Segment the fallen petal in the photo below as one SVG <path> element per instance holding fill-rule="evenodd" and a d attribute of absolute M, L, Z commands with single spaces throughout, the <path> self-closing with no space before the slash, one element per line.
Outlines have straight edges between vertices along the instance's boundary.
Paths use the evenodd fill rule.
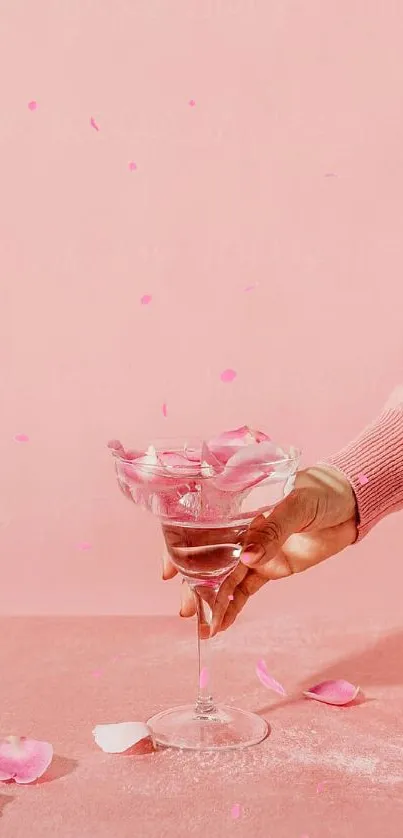
<path fill-rule="evenodd" d="M 270 689 L 283 696 L 287 695 L 284 687 L 269 674 L 265 663 L 263 660 L 259 660 L 256 667 L 256 672 L 257 676 L 261 682 L 266 688 Z"/>
<path fill-rule="evenodd" d="M 18 442 L 23 443 L 29 442 L 29 436 L 25 434 L 16 434 L 14 437 L 14 441 Z"/>
<path fill-rule="evenodd" d="M 268 436 L 262 432 L 251 429 L 247 425 L 228 431 L 224 432 L 209 440 L 207 444 L 209 450 L 220 460 L 224 463 L 240 449 L 253 444 L 271 440 Z"/>
<path fill-rule="evenodd" d="M 303 696 L 328 704 L 341 706 L 349 703 L 355 700 L 361 688 L 355 686 L 349 682 L 344 680 L 327 680 L 303 692 Z"/>
<path fill-rule="evenodd" d="M 236 371 L 232 369 L 226 369 L 221 373 L 220 377 L 222 382 L 226 383 L 230 383 L 234 381 L 237 375 Z"/>
<path fill-rule="evenodd" d="M 98 725 L 93 729 L 93 734 L 96 744 L 106 753 L 123 753 L 140 741 L 147 738 L 152 737 L 152 731 L 144 722 L 129 722 L 122 723 Z"/>
<path fill-rule="evenodd" d="M 44 774 L 51 762 L 53 757 L 53 748 L 51 744 L 47 742 L 15 736 L 11 736 L 6 739 L 0 741 L 0 780 L 8 780 L 12 779 L 19 784 L 27 784 L 32 782 Z"/>

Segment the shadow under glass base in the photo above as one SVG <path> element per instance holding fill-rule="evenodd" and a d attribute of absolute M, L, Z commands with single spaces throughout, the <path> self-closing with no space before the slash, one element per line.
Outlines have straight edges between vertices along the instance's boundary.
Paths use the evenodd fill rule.
<path fill-rule="evenodd" d="M 163 711 L 149 719 L 147 723 L 152 730 L 155 742 L 160 746 L 203 751 L 227 750 L 247 747 L 258 743 L 265 739 L 269 732 L 268 723 L 258 715 L 244 710 L 225 706 L 218 706 L 213 713 L 203 717 L 196 713 L 195 705 L 186 705 Z"/>

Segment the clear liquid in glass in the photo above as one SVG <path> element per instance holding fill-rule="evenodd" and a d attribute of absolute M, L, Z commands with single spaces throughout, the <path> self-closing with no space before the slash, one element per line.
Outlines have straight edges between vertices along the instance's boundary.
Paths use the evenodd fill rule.
<path fill-rule="evenodd" d="M 217 527 L 194 527 L 179 525 L 169 525 L 163 524 L 162 528 L 169 555 L 173 563 L 185 578 L 200 584 L 219 585 L 238 563 L 241 553 L 244 536 L 248 528 L 248 524 Z"/>

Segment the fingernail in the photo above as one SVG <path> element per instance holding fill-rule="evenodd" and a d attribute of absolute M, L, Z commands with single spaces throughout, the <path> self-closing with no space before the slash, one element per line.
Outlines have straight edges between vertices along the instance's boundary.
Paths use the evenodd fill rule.
<path fill-rule="evenodd" d="M 263 548 L 254 544 L 252 545 L 247 545 L 245 548 L 245 552 L 242 553 L 240 558 L 242 563 L 249 565 L 253 565 L 259 562 L 263 558 L 264 554 L 264 548 Z"/>

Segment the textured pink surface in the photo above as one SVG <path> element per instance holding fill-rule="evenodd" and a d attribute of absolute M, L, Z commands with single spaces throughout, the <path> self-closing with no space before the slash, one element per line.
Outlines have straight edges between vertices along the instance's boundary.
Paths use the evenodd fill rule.
<path fill-rule="evenodd" d="M 357 439 L 351 441 L 338 453 L 329 457 L 324 461 L 336 467 L 347 476 L 355 492 L 359 519 L 358 534 L 358 541 L 365 537 L 376 524 L 387 514 L 403 510 L 403 399 L 398 406 L 385 410 L 364 429 Z"/>
<path fill-rule="evenodd" d="M 177 0 L 64 0 L 2 0 L 0 34 L 1 117 L 0 123 L 1 409 L 0 464 L 0 612 L 87 613 L 171 612 L 178 607 L 177 589 L 155 582 L 162 541 L 153 521 L 137 516 L 117 491 L 105 442 L 116 434 L 135 447 L 139 437 L 207 433 L 246 423 L 303 448 L 306 462 L 338 450 L 370 421 L 401 376 L 403 288 L 402 208 L 403 180 L 402 46 L 403 4 L 397 0 Z M 362 549 L 291 587 L 296 600 L 303 597 L 308 611 L 315 601 L 338 597 L 344 603 L 346 566 L 353 563 L 347 592 L 390 601 L 402 587 L 403 566 L 393 547 L 403 539 L 403 517 Z M 233 383 L 223 384 L 219 374 L 230 367 L 238 373 Z M 24 431 L 31 443 L 17 446 L 12 437 Z M 390 570 L 379 584 L 379 558 Z M 93 545 L 85 554 L 75 546 L 84 539 Z M 145 293 L 153 296 L 149 306 L 139 303 Z M 250 608 L 265 608 L 263 594 Z M 129 160 L 138 163 L 137 172 L 128 171 Z M 168 418 L 160 410 L 164 400 L 169 406 Z"/>
<path fill-rule="evenodd" d="M 0 698 L 2 729 L 50 740 L 57 755 L 49 772 L 36 784 L 22 788 L 0 784 L 0 833 L 3 838 L 151 838 L 221 838 L 233 834 L 242 838 L 347 838 L 401 838 L 403 817 L 403 747 L 401 730 L 403 633 L 400 625 L 369 613 L 358 620 L 317 620 L 274 611 L 266 619 L 239 624 L 217 640 L 215 678 L 218 694 L 239 705 L 263 712 L 271 724 L 270 738 L 255 748 L 219 755 L 171 751 L 152 753 L 144 742 L 131 755 L 109 756 L 97 748 L 91 736 L 95 724 L 144 719 L 154 711 L 192 699 L 197 684 L 194 625 L 170 618 L 4 618 L 0 622 L 0 666 Z M 360 683 L 367 699 L 350 707 L 331 707 L 301 698 L 300 690 L 316 682 L 340 676 Z M 287 698 L 269 695 L 254 675 L 257 656 L 264 655 L 290 692 Z M 95 665 L 103 666 L 102 678 L 95 680 L 91 674 Z M 235 821 L 232 812 L 237 803 L 241 813 Z"/>

